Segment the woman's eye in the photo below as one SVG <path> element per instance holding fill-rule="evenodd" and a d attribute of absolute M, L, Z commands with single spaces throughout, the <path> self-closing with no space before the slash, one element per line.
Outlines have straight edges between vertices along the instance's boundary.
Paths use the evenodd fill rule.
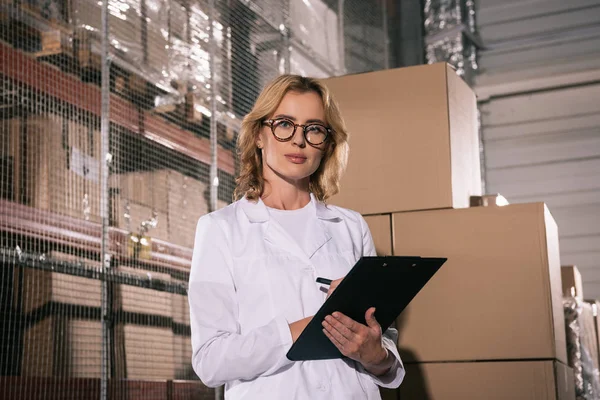
<path fill-rule="evenodd" d="M 322 127 L 318 125 L 311 125 L 307 127 L 307 132 L 316 133 L 324 133 L 325 131 L 326 130 Z"/>
<path fill-rule="evenodd" d="M 288 121 L 283 120 L 285 121 L 280 121 L 278 124 L 278 126 L 281 126 L 283 128 L 288 128 L 292 126 L 292 124 Z"/>

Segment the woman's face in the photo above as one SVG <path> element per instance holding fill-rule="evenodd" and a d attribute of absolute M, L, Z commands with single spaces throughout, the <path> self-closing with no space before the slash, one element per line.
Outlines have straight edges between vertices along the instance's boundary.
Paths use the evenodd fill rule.
<path fill-rule="evenodd" d="M 256 143 L 258 147 L 262 148 L 263 168 L 263 175 L 266 180 L 272 183 L 279 178 L 298 185 L 308 183 L 308 179 L 318 168 L 322 159 L 327 142 L 317 145 L 310 145 L 304 136 L 302 127 L 298 127 L 290 141 L 279 141 L 273 134 L 270 126 L 264 125 L 261 129 Z M 320 124 L 326 127 L 325 112 L 321 98 L 316 92 L 288 92 L 283 98 L 277 109 L 268 119 L 275 120 L 284 118 L 296 124 Z M 317 129 L 311 129 L 310 140 L 315 143 L 319 133 Z M 282 122 L 281 129 L 294 130 L 290 123 Z"/>

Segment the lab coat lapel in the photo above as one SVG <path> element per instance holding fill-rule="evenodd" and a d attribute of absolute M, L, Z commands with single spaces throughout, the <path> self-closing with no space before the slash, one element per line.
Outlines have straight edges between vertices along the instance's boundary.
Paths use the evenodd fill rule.
<path fill-rule="evenodd" d="M 335 212 L 324 204 L 316 200 L 313 194 L 311 192 L 311 201 L 315 207 L 316 218 L 311 219 L 309 229 L 310 234 L 306 236 L 304 248 L 309 258 L 310 258 L 324 245 L 331 239 L 331 235 L 327 227 L 330 223 L 334 223 L 340 220 L 340 215 Z"/>

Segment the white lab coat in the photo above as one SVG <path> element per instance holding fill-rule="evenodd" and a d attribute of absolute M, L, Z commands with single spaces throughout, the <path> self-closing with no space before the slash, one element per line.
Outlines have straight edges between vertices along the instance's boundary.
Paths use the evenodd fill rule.
<path fill-rule="evenodd" d="M 385 376 L 377 377 L 367 372 L 359 363 L 345 359 L 293 362 L 285 356 L 292 344 L 289 323 L 314 315 L 326 299 L 326 294 L 315 280 L 319 276 L 335 279 L 345 276 L 360 257 L 376 254 L 369 229 L 361 215 L 353 211 L 320 203 L 311 194 L 311 201 L 314 217 L 306 221 L 309 233 L 305 243 L 298 245 L 270 215 L 262 199 L 256 203 L 243 199 L 201 218 L 198 222 L 189 283 L 189 298 L 193 354 L 192 363 L 195 372 L 207 386 L 214 387 L 225 384 L 225 399 L 380 399 L 378 386 L 396 388 L 402 382 L 405 372 L 396 347 L 397 330 L 389 328 L 383 335 L 383 344 L 396 358 L 392 369 Z"/>

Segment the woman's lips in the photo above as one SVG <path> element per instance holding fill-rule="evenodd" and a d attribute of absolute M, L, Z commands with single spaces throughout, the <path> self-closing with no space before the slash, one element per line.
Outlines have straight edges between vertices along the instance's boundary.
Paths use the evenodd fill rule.
<path fill-rule="evenodd" d="M 300 154 L 285 154 L 285 156 L 287 159 L 293 163 L 298 164 L 302 164 L 306 162 L 307 158 L 304 156 Z"/>

